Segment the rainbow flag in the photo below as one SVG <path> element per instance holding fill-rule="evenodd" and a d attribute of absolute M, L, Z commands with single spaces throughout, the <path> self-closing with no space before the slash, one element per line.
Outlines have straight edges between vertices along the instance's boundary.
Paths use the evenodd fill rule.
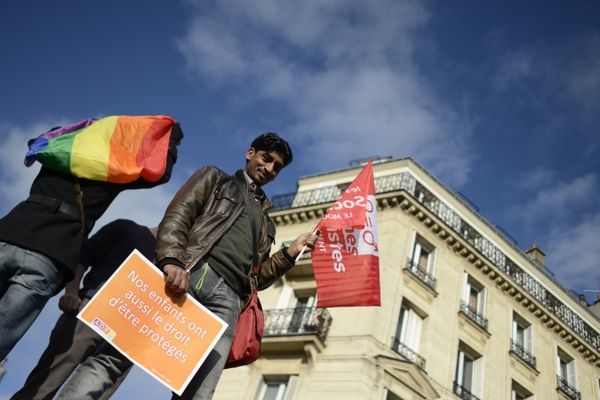
<path fill-rule="evenodd" d="M 158 116 L 110 116 L 99 119 L 88 119 L 72 125 L 62 127 L 40 135 L 31 144 L 23 162 L 30 167 L 36 160 L 49 168 L 69 173 L 81 178 L 116 183 L 128 183 L 140 178 L 153 183 L 164 176 L 171 132 L 175 121 L 169 116 L 156 115 Z"/>

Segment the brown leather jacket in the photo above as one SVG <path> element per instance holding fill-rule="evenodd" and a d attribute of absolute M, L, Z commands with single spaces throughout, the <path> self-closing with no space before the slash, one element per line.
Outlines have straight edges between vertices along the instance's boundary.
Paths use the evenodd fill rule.
<path fill-rule="evenodd" d="M 236 177 L 228 175 L 214 166 L 207 166 L 195 172 L 181 188 L 170 203 L 159 226 L 156 250 L 156 261 L 161 265 L 161 261 L 170 258 L 176 264 L 187 267 L 195 264 L 208 253 L 215 243 L 221 238 L 243 211 L 244 203 L 239 187 L 235 182 Z M 269 258 L 270 249 L 275 237 L 275 225 L 266 212 L 273 204 L 266 198 L 262 206 L 262 217 L 261 230 L 258 245 L 258 253 L 261 263 L 258 284 L 259 290 L 265 289 L 294 266 L 280 249 Z M 239 170 L 236 174 L 243 179 L 243 171 Z"/>

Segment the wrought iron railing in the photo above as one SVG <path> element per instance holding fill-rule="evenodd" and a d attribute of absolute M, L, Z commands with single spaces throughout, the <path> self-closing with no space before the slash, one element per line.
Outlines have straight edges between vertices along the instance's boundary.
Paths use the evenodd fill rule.
<path fill-rule="evenodd" d="M 483 329 L 487 331 L 488 320 L 481 314 L 477 312 L 477 310 L 473 308 L 468 304 L 461 300 L 460 311 L 470 319 Z"/>
<path fill-rule="evenodd" d="M 295 192 L 291 192 L 293 193 L 288 193 L 280 195 L 272 196 L 271 201 L 273 205 L 273 209 L 284 209 L 289 208 L 293 205 L 294 199 L 297 193 Z"/>
<path fill-rule="evenodd" d="M 413 363 L 423 370 L 425 370 L 426 360 L 420 355 L 401 342 L 399 338 L 393 336 L 392 341 L 392 348 L 401 355 L 409 361 Z"/>
<path fill-rule="evenodd" d="M 541 303 L 544 307 L 569 327 L 586 342 L 592 346 L 596 351 L 600 351 L 600 332 L 583 320 L 579 313 L 574 311 L 548 290 L 535 278 L 512 260 L 500 249 L 467 222 L 452 208 L 438 198 L 423 185 L 408 171 L 398 173 L 375 178 L 375 189 L 377 194 L 402 190 L 406 191 L 425 207 L 438 217 L 450 228 L 458 234 L 531 296 Z M 341 185 L 333 185 L 325 187 L 276 196 L 272 199 L 278 205 L 274 209 L 285 209 L 331 202 L 335 201 L 341 193 Z M 548 270 L 540 269 L 551 280 L 565 291 L 560 282 L 553 277 Z M 507 240 L 507 244 L 518 252 L 523 252 L 516 245 Z M 482 222 L 501 235 L 497 229 L 482 218 Z M 455 197 L 467 207 L 473 208 L 457 196 Z M 589 318 L 599 319 L 589 312 Z"/>
<path fill-rule="evenodd" d="M 511 339 L 511 346 L 510 351 L 519 357 L 520 359 L 533 368 L 536 369 L 536 357 L 522 346 L 522 345 L 515 341 L 516 340 Z"/>
<path fill-rule="evenodd" d="M 561 391 L 566 395 L 572 400 L 581 400 L 581 395 L 579 391 L 574 387 L 565 379 L 557 374 L 557 389 Z"/>
<path fill-rule="evenodd" d="M 312 307 L 298 307 L 289 309 L 277 309 L 267 310 L 264 312 L 265 322 L 265 337 L 272 336 L 301 335 L 317 335 L 323 342 L 326 339 L 332 319 L 327 309 L 316 308 Z"/>
<path fill-rule="evenodd" d="M 471 393 L 471 392 L 455 381 L 453 387 L 454 393 L 459 397 L 464 400 L 480 400 L 479 397 L 478 397 Z"/>
<path fill-rule="evenodd" d="M 436 278 L 431 274 L 423 270 L 409 258 L 407 261 L 407 266 L 405 269 L 424 283 L 428 286 L 435 291 L 436 286 L 437 282 Z"/>

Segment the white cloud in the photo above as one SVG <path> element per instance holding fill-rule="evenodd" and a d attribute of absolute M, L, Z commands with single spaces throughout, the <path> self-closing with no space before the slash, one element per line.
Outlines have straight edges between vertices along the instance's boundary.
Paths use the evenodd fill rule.
<path fill-rule="evenodd" d="M 522 173 L 513 183 L 519 190 L 531 192 L 532 191 L 536 191 L 542 188 L 547 187 L 552 184 L 555 178 L 555 172 L 551 170 L 540 167 L 537 167 L 532 170 Z"/>
<path fill-rule="evenodd" d="M 251 3 L 232 0 L 208 4 L 200 1 L 189 2 L 196 12 L 187 34 L 177 42 L 187 61 L 188 69 L 206 81 L 232 87 L 249 97 L 272 101 L 286 109 L 293 118 L 285 132 L 300 137 L 310 145 L 300 150 L 300 159 L 309 164 L 319 160 L 321 170 L 346 164 L 351 159 L 375 155 L 411 156 L 451 184 L 459 185 L 465 182 L 469 173 L 471 158 L 466 142 L 470 134 L 470 127 L 448 105 L 441 102 L 423 79 L 414 58 L 415 47 L 419 45 L 419 31 L 429 22 L 429 14 L 421 1 L 327 1 L 280 2 L 272 0 Z"/>
<path fill-rule="evenodd" d="M 3 205 L 0 209 L 0 211 L 5 212 L 28 196 L 31 183 L 39 169 L 38 165 L 33 166 L 28 168 L 24 166 L 23 160 L 27 151 L 27 141 L 31 138 L 36 136 L 40 133 L 46 131 L 51 124 L 47 123 L 36 123 L 26 127 L 17 127 L 4 125 L 0 127 L 2 131 L 8 133 L 0 140 L 0 196 Z"/>
<path fill-rule="evenodd" d="M 503 89 L 507 89 L 514 81 L 522 79 L 534 77 L 539 72 L 536 67 L 537 59 L 535 53 L 532 49 L 522 49 L 504 54 L 497 66 L 493 81 L 498 88 Z"/>
<path fill-rule="evenodd" d="M 564 229 L 553 229 L 548 240 L 546 263 L 561 281 L 566 283 L 568 287 L 573 288 L 580 292 L 584 290 L 600 290 L 600 234 L 600 212 L 590 216 L 580 224 Z"/>
<path fill-rule="evenodd" d="M 513 48 L 503 48 L 499 50 L 495 62 L 496 68 L 492 80 L 495 84 L 497 89 L 511 91 L 517 94 L 516 98 L 529 103 L 535 103 L 543 107 L 549 107 L 553 104 L 561 104 L 560 110 L 572 108 L 577 111 L 579 116 L 589 121 L 596 121 L 600 110 L 600 37 L 596 34 L 567 37 L 557 43 L 531 43 Z"/>
<path fill-rule="evenodd" d="M 165 209 L 180 185 L 175 182 L 170 182 L 169 184 L 163 185 L 149 189 L 129 190 L 120 193 L 105 213 L 97 222 L 94 229 L 95 231 L 111 221 L 120 218 L 124 218 L 132 220 L 140 224 L 152 227 L 158 225 L 163 216 Z"/>
<path fill-rule="evenodd" d="M 582 109 L 587 118 L 597 119 L 600 111 L 600 36 L 596 36 L 591 37 L 586 41 L 574 47 L 569 58 L 569 73 L 565 75 L 566 79 L 564 85 L 565 89 Z"/>
<path fill-rule="evenodd" d="M 590 173 L 573 179 L 571 182 L 561 182 L 557 183 L 552 186 L 542 188 L 529 202 L 515 206 L 513 209 L 513 215 L 527 223 L 537 222 L 538 223 L 545 218 L 551 218 L 555 224 L 562 223 L 561 218 L 567 216 L 580 213 L 582 207 L 596 203 L 599 192 L 598 177 Z M 549 177 L 547 172 L 543 172 L 536 179 L 543 179 L 546 183 Z"/>

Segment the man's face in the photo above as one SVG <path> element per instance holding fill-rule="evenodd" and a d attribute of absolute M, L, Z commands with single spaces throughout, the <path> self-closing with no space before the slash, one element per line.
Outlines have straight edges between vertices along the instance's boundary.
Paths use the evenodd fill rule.
<path fill-rule="evenodd" d="M 258 186 L 262 186 L 270 182 L 275 179 L 283 167 L 284 163 L 282 155 L 276 151 L 255 150 L 252 146 L 246 153 L 246 173 Z"/>

